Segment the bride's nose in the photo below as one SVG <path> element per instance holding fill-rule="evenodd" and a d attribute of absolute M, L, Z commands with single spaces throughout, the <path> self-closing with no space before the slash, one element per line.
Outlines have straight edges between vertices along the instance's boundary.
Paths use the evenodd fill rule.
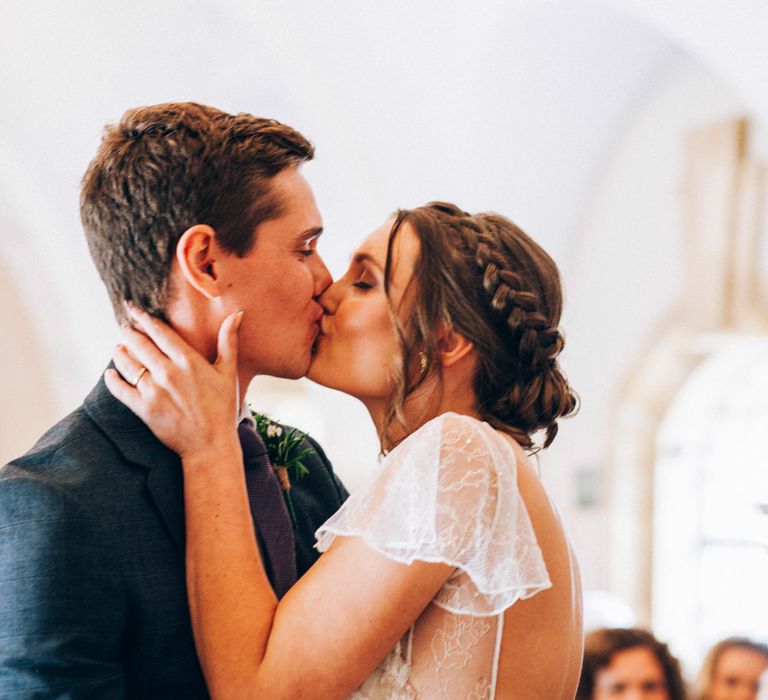
<path fill-rule="evenodd" d="M 317 299 L 327 315 L 332 315 L 336 312 L 340 299 L 340 294 L 341 290 L 340 283 L 340 279 L 331 283 Z"/>

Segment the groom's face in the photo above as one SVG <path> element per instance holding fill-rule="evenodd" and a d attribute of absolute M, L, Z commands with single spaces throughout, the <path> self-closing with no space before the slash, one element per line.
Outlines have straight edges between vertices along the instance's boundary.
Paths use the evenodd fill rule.
<path fill-rule="evenodd" d="M 239 362 L 241 377 L 248 378 L 260 374 L 292 378 L 302 377 L 309 367 L 313 345 L 317 337 L 322 308 L 315 299 L 331 284 L 330 274 L 316 250 L 318 238 L 322 230 L 322 220 L 311 189 L 296 167 L 290 167 L 272 178 L 272 191 L 282 203 L 282 216 L 263 223 L 256 229 L 256 243 L 245 256 L 226 255 L 219 270 L 227 277 L 223 292 L 230 310 L 243 309 L 244 314 L 240 331 Z"/>

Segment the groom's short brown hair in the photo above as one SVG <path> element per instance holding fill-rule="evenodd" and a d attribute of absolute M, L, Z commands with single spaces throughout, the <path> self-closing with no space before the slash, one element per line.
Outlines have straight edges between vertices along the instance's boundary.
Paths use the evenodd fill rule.
<path fill-rule="evenodd" d="M 123 301 L 130 301 L 164 319 L 169 290 L 169 274 L 178 240 L 185 230 L 196 224 L 212 225 L 222 246 L 241 257 L 253 247 L 256 226 L 280 215 L 281 203 L 271 194 L 270 179 L 282 170 L 313 158 L 314 148 L 301 133 L 274 120 L 259 118 L 244 113 L 233 115 L 197 103 L 168 103 L 128 110 L 117 124 L 107 126 L 99 149 L 83 177 L 80 204 L 81 218 L 90 250 L 99 273 L 108 290 L 118 320 L 124 319 Z"/>

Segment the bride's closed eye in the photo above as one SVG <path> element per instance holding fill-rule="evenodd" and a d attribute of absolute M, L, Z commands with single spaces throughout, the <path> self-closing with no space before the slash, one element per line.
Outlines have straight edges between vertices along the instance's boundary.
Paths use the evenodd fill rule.
<path fill-rule="evenodd" d="M 350 271 L 351 282 L 351 286 L 362 291 L 365 291 L 374 288 L 379 280 L 377 270 L 371 268 L 367 261 L 352 267 Z"/>

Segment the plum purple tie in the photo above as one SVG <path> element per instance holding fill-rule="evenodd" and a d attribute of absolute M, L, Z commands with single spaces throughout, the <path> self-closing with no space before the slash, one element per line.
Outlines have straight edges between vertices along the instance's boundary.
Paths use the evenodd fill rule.
<path fill-rule="evenodd" d="M 243 456 L 247 492 L 257 538 L 261 546 L 266 571 L 277 597 L 281 598 L 296 581 L 295 541 L 292 523 L 284 499 L 278 478 L 269 462 L 266 446 L 251 421 L 245 419 L 238 425 L 238 430 Z"/>

